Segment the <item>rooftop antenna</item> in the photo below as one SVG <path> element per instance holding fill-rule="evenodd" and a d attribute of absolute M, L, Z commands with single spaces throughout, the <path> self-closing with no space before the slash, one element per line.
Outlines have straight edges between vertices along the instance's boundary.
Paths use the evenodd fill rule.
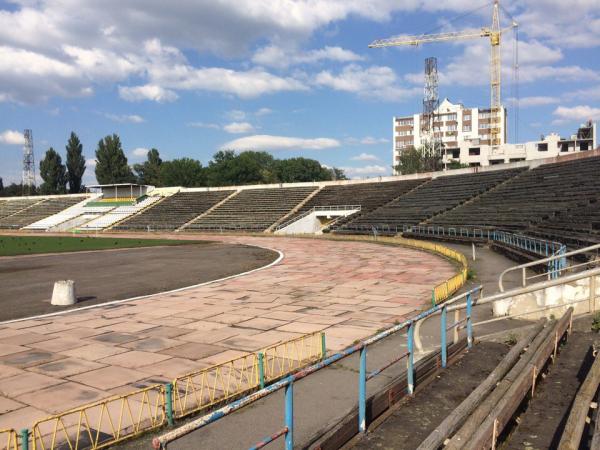
<path fill-rule="evenodd" d="M 35 164 L 33 146 L 32 129 L 24 129 L 24 139 L 25 141 L 23 149 L 23 162 L 22 183 L 23 195 L 30 195 L 35 188 L 36 184 L 35 171 Z"/>

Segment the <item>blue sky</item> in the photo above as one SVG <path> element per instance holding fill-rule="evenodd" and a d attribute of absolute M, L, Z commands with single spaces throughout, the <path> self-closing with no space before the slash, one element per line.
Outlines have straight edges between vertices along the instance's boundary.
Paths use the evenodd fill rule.
<path fill-rule="evenodd" d="M 231 0 L 180 0 L 174 3 L 157 0 L 0 0 L 0 176 L 7 182 L 20 180 L 22 144 L 20 134 L 24 128 L 32 128 L 37 161 L 50 145 L 62 153 L 70 131 L 79 134 L 89 163 L 85 181 L 93 183 L 93 159 L 97 140 L 110 133 L 120 134 L 130 164 L 144 160 L 146 148 L 157 147 L 164 159 L 188 156 L 206 162 L 220 148 L 269 150 L 277 157 L 305 156 L 345 169 L 352 178 L 391 174 L 392 116 L 415 113 L 421 109 L 423 59 L 436 55 L 440 71 L 440 95 L 473 107 L 489 105 L 489 43 L 485 38 L 411 48 L 367 49 L 371 40 L 397 35 L 479 28 L 491 24 L 491 3 L 466 0 Z M 569 136 L 586 119 L 600 119 L 600 0 L 502 1 L 502 5 L 519 24 L 520 98 L 519 141 L 532 140 L 553 130 Z M 508 32 L 503 41 L 503 102 L 509 109 L 509 141 L 514 142 L 511 114 L 514 83 L 512 79 L 513 34 Z M 502 16 L 503 26 L 510 24 L 508 14 Z"/>

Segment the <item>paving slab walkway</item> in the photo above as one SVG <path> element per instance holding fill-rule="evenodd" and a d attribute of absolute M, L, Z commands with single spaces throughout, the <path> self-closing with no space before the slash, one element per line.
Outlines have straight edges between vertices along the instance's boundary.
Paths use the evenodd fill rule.
<path fill-rule="evenodd" d="M 431 254 L 406 248 L 361 242 L 308 239 L 210 235 L 211 240 L 262 246 L 280 250 L 285 255 L 280 263 L 260 271 L 186 290 L 50 317 L 0 324 L 0 429 L 30 427 L 37 419 L 115 394 L 161 382 L 190 371 L 216 364 L 307 333 L 325 330 L 328 350 L 335 351 L 409 316 L 428 305 L 432 286 L 455 274 L 456 268 L 446 260 Z M 203 237 L 185 235 L 186 239 Z"/>

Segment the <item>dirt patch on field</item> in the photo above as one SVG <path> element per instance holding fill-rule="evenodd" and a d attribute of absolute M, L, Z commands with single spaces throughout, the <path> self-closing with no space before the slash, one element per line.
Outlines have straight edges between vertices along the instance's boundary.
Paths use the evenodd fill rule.
<path fill-rule="evenodd" d="M 65 308 L 49 305 L 55 280 L 70 279 L 75 280 L 78 299 L 77 307 L 86 306 L 179 288 L 225 277 L 261 267 L 275 260 L 279 256 L 276 252 L 251 246 L 215 243 L 197 245 L 63 254 L 59 255 L 9 257 L 0 259 L 0 321 L 59 311 Z"/>
<path fill-rule="evenodd" d="M 414 449 L 445 419 L 447 415 L 457 407 L 493 370 L 510 349 L 504 344 L 489 342 L 481 342 L 468 351 L 462 358 L 440 374 L 437 378 L 411 399 L 401 405 L 378 427 L 369 433 L 352 448 L 361 449 Z"/>

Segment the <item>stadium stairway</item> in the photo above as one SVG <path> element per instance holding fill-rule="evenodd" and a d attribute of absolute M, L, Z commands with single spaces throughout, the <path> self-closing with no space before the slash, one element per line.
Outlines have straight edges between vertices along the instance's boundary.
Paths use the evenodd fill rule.
<path fill-rule="evenodd" d="M 323 187 L 319 187 L 310 194 L 300 203 L 287 214 L 282 217 L 268 228 L 265 232 L 272 232 L 280 225 L 297 214 L 300 210 L 304 208 L 305 205 L 323 189 Z"/>

